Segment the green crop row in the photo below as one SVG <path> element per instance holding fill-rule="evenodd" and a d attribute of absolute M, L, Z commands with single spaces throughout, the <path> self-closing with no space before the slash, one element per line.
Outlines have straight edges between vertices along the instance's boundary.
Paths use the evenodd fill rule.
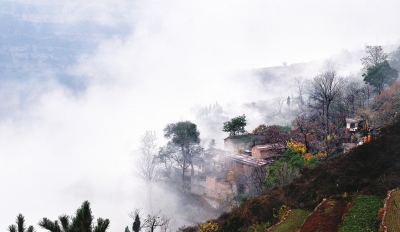
<path fill-rule="evenodd" d="M 278 226 L 272 229 L 271 232 L 284 232 L 295 231 L 299 228 L 300 228 L 303 223 L 305 219 L 311 212 L 306 210 L 300 209 L 295 209 L 291 211 L 285 221 Z"/>
<path fill-rule="evenodd" d="M 375 196 L 357 196 L 353 204 L 353 206 L 348 212 L 344 220 L 342 225 L 339 230 L 339 232 L 343 232 L 374 231 L 378 231 L 379 226 L 379 222 L 377 218 L 377 214 L 380 207 L 382 207 L 382 199 Z"/>
<path fill-rule="evenodd" d="M 400 190 L 395 190 L 392 194 L 388 204 L 387 212 L 386 217 L 386 223 L 388 230 L 388 232 L 396 232 L 400 231 Z"/>

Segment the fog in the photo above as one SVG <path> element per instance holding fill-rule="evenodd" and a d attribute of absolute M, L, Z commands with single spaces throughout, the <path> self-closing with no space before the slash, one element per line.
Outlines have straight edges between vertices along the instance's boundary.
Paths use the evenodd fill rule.
<path fill-rule="evenodd" d="M 115 1 L 108 0 L 92 1 L 15 1 L 6 2 L 27 5 L 22 10 L 2 5 L 0 13 L 34 23 L 51 22 L 56 25 L 54 30 L 68 31 L 72 29 L 84 35 L 87 28 L 78 28 L 79 23 L 87 21 L 94 25 L 116 29 L 113 33 L 98 35 L 92 42 L 92 47 L 78 50 L 71 61 L 61 71 L 74 78 L 80 87 L 72 87 L 59 81 L 56 76 L 59 70 L 46 65 L 27 79 L 10 79 L 3 75 L 0 88 L 1 103 L 0 140 L 1 195 L 0 200 L 0 228 L 4 229 L 15 221 L 16 214 L 23 213 L 28 225 L 34 225 L 39 232 L 38 221 L 44 217 L 54 220 L 62 214 L 72 215 L 84 200 L 89 200 L 95 217 L 109 218 L 111 222 L 110 231 L 121 231 L 133 221 L 127 215 L 135 207 L 140 207 L 147 213 L 146 194 L 143 182 L 135 176 L 134 151 L 138 149 L 140 137 L 147 130 L 156 131 L 161 146 L 165 143 L 162 131 L 166 124 L 183 120 L 191 120 L 198 124 L 202 139 L 216 138 L 221 148 L 225 134 L 220 131 L 222 127 L 211 129 L 194 115 L 193 110 L 218 102 L 223 108 L 228 119 L 245 113 L 249 122 L 247 129 L 251 130 L 261 123 L 265 123 L 263 116 L 242 106 L 246 103 L 269 100 L 278 96 L 287 96 L 288 86 L 281 86 L 282 79 L 265 85 L 250 69 L 316 60 L 323 60 L 345 49 L 352 51 L 362 49 L 367 45 L 387 45 L 399 43 L 399 21 L 394 19 L 400 6 L 398 1 L 332 1 L 328 2 L 316 1 L 295 2 L 291 1 L 267 2 L 221 1 Z M 179 204 L 174 194 L 159 190 L 156 194 L 155 210 L 159 210 L 173 218 L 177 218 L 175 226 L 185 222 L 174 213 Z M 30 7 L 37 9 L 32 14 Z"/>

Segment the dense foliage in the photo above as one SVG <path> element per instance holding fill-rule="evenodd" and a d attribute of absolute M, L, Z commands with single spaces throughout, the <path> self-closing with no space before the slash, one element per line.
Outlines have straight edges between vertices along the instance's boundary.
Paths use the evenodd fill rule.
<path fill-rule="evenodd" d="M 390 67 L 389 62 L 385 60 L 385 61 L 374 66 L 368 68 L 366 73 L 363 74 L 364 80 L 367 83 L 375 87 L 376 92 L 380 94 L 384 89 L 386 86 L 390 86 L 397 78 L 398 76 L 398 72 L 397 70 Z"/>
<path fill-rule="evenodd" d="M 269 165 L 267 174 L 264 181 L 264 185 L 267 187 L 272 187 L 279 186 L 290 183 L 294 178 L 298 177 L 300 169 L 304 167 L 313 167 L 318 166 L 319 162 L 317 158 L 309 153 L 306 153 L 306 149 L 305 145 L 299 142 L 291 141 L 287 141 L 287 148 L 279 160 Z"/>
<path fill-rule="evenodd" d="M 339 232 L 358 231 L 378 231 L 379 223 L 377 219 L 378 212 L 379 208 L 383 205 L 381 198 L 374 196 L 356 196 L 353 206 L 348 212 L 345 218 L 341 227 L 340 226 Z"/>
<path fill-rule="evenodd" d="M 58 220 L 52 221 L 46 218 L 44 218 L 37 224 L 41 227 L 52 232 L 58 232 L 62 231 L 67 232 L 105 232 L 108 228 L 110 223 L 109 219 L 98 218 L 96 224 L 93 223 L 93 218 L 92 213 L 89 202 L 85 201 L 82 205 L 76 212 L 75 216 L 62 215 L 59 217 L 60 225 Z"/>
<path fill-rule="evenodd" d="M 21 214 L 19 214 L 16 219 L 16 225 L 11 225 L 8 227 L 8 231 L 11 232 L 34 232 L 35 230 L 33 226 L 29 226 L 26 230 L 25 223 L 25 219 L 23 215 Z"/>
<path fill-rule="evenodd" d="M 223 126 L 223 131 L 225 132 L 229 132 L 230 137 L 231 136 L 234 136 L 242 134 L 243 134 L 247 131 L 245 131 L 245 127 L 247 124 L 245 115 L 244 115 L 233 118 L 229 121 L 224 123 Z"/>

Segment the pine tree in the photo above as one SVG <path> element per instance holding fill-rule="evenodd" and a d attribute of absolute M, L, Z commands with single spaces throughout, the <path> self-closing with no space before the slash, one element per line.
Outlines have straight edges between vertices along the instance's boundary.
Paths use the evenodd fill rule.
<path fill-rule="evenodd" d="M 98 218 L 96 226 L 92 225 L 93 223 L 93 219 L 92 212 L 90 208 L 90 203 L 86 200 L 76 212 L 76 214 L 73 218 L 66 215 L 59 216 L 59 219 L 61 224 L 61 228 L 58 220 L 52 221 L 46 218 L 39 222 L 39 226 L 52 232 L 104 232 L 109 228 L 110 221 L 107 219 Z"/>
<path fill-rule="evenodd" d="M 19 214 L 16 219 L 16 225 L 10 225 L 8 228 L 9 232 L 34 232 L 35 230 L 33 226 L 29 226 L 27 230 L 25 227 L 25 220 L 23 215 L 21 214 Z"/>

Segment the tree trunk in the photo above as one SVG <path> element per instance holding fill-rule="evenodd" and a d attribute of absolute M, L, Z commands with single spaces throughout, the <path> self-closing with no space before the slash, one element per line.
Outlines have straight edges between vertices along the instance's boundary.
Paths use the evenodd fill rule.
<path fill-rule="evenodd" d="M 152 212 L 152 183 L 150 182 L 146 183 L 149 185 L 147 186 L 148 188 L 149 204 L 150 211 Z"/>
<path fill-rule="evenodd" d="M 183 160 L 182 171 L 182 188 L 184 185 L 184 179 L 186 167 L 186 159 L 184 147 L 185 146 L 181 145 L 182 153 Z"/>
<path fill-rule="evenodd" d="M 191 176 L 194 176 L 194 166 L 192 161 L 190 161 L 191 169 Z"/>

